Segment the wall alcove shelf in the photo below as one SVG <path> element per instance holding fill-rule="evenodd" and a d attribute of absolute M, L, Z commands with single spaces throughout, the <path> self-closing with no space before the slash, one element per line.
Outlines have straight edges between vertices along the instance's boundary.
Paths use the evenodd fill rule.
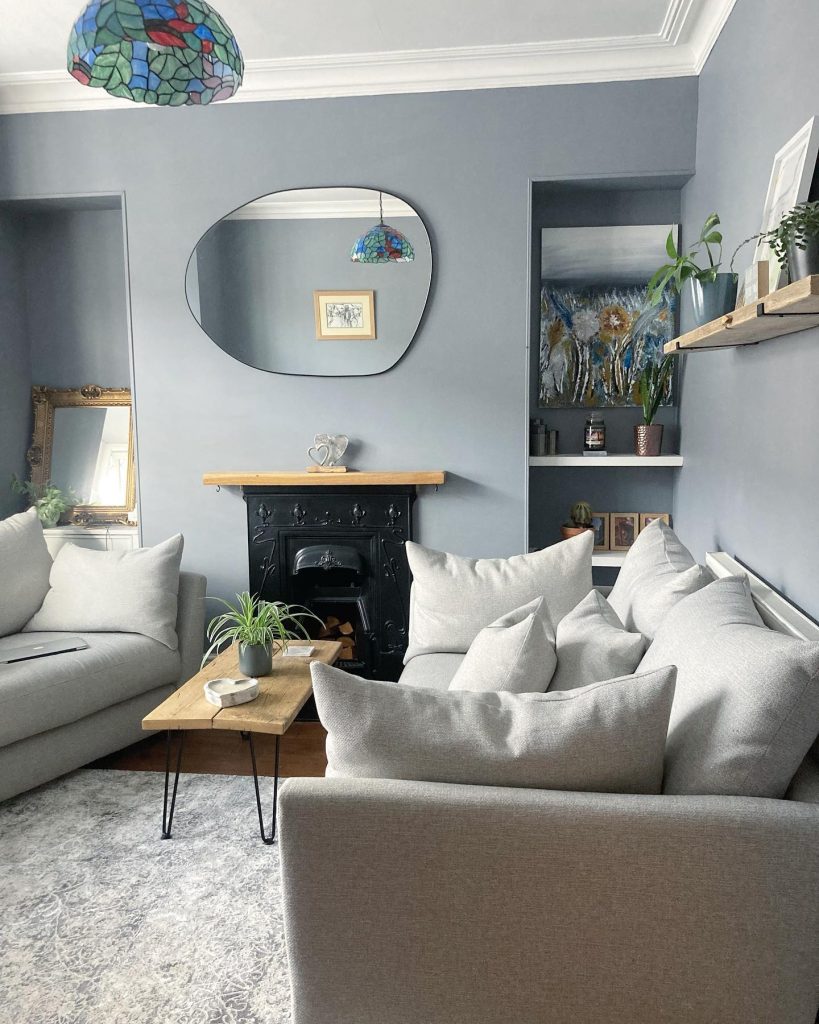
<path fill-rule="evenodd" d="M 202 479 L 204 485 L 253 487 L 264 486 L 300 486 L 333 487 L 399 485 L 439 485 L 445 483 L 446 473 L 440 470 L 397 472 L 381 471 L 350 471 L 341 473 L 313 473 L 293 471 L 252 472 L 246 471 L 205 473 Z"/>
<path fill-rule="evenodd" d="M 683 455 L 663 455 L 655 457 L 647 457 L 630 454 L 614 454 L 603 457 L 588 457 L 581 454 L 571 455 L 529 456 L 529 467 L 550 467 L 559 468 L 578 467 L 599 469 L 604 468 L 662 468 L 679 467 L 683 465 Z"/>
<path fill-rule="evenodd" d="M 676 338 L 665 345 L 664 353 L 672 355 L 690 351 L 698 351 L 750 345 L 819 326 L 819 275 L 813 275 L 799 280 L 768 295 L 758 302 L 743 307 Z"/>

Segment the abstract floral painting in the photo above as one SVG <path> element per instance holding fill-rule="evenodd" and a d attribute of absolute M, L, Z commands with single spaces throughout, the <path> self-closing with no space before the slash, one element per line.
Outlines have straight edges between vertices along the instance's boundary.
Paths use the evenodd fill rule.
<path fill-rule="evenodd" d="M 551 408 L 583 407 L 602 408 L 639 405 L 638 380 L 643 369 L 660 361 L 663 355 L 663 345 L 674 336 L 674 299 L 667 296 L 659 306 L 648 307 L 645 287 L 595 285 L 575 287 L 543 281 L 541 291 L 540 325 L 539 406 Z M 672 402 L 670 382 L 664 405 Z"/>

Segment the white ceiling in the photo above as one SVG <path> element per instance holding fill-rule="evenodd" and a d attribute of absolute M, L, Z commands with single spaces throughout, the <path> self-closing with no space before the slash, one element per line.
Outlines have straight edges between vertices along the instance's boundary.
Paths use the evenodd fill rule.
<path fill-rule="evenodd" d="M 415 0 L 398 4 L 375 0 L 215 0 L 214 4 L 235 32 L 247 62 L 245 84 L 232 102 L 260 100 L 624 80 L 698 74 L 736 0 L 516 0 Z M 65 48 L 70 27 L 82 7 L 82 0 L 0 0 L 0 113 L 126 106 L 136 110 L 140 106 L 108 97 L 103 90 L 82 87 L 65 72 Z"/>

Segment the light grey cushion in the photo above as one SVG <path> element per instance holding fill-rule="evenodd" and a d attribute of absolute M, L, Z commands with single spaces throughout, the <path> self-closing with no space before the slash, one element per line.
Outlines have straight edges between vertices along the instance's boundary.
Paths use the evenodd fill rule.
<path fill-rule="evenodd" d="M 409 644 L 404 663 L 420 654 L 443 652 L 465 653 L 480 630 L 511 610 L 540 597 L 544 597 L 546 610 L 553 627 L 592 589 L 593 533 L 589 532 L 534 553 L 502 559 L 471 559 L 429 549 L 408 541 L 406 548 L 413 579 L 410 607 Z"/>
<path fill-rule="evenodd" d="M 481 630 L 470 646 L 450 685 L 449 690 L 469 690 L 474 692 L 499 691 L 514 693 L 545 692 L 552 678 L 557 662 L 552 627 L 546 615 L 544 598 L 539 598 L 508 613 Z"/>
<path fill-rule="evenodd" d="M 627 555 L 608 598 L 609 603 L 628 631 L 641 633 L 649 640 L 653 639 L 655 632 L 670 610 L 683 598 L 707 585 L 713 578 L 708 570 L 698 565 L 688 550 L 679 540 L 673 530 L 660 520 L 656 520 L 640 533 Z"/>
<path fill-rule="evenodd" d="M 594 589 L 558 625 L 556 638 L 557 668 L 549 689 L 553 691 L 569 690 L 595 682 L 634 673 L 645 651 L 646 643 L 641 633 L 628 633 L 604 596 Z"/>
<path fill-rule="evenodd" d="M 17 633 L 41 606 L 49 587 L 49 577 L 52 561 L 44 539 L 42 526 L 34 508 L 0 521 L 0 636 Z"/>
<path fill-rule="evenodd" d="M 134 632 L 153 638 L 174 651 L 178 645 L 176 629 L 180 565 L 183 543 L 181 533 L 173 537 L 153 547 L 124 552 L 91 550 L 68 544 L 61 548 L 54 561 L 50 577 L 51 587 L 40 609 L 24 628 L 29 631 Z"/>
<path fill-rule="evenodd" d="M 464 654 L 445 653 L 420 655 L 407 662 L 398 681 L 405 685 L 443 690 L 447 690 L 458 668 L 465 658 Z"/>
<path fill-rule="evenodd" d="M 798 640 L 765 627 L 754 605 L 746 579 L 729 576 L 684 599 L 668 614 L 639 668 L 640 672 L 673 662 L 678 668 L 677 689 L 669 725 L 664 792 L 675 794 L 709 794 L 781 797 L 819 732 L 819 643 Z"/>
<path fill-rule="evenodd" d="M 661 787 L 665 738 L 674 688 L 675 670 L 670 666 L 650 673 L 599 683 L 566 693 L 522 694 L 431 690 L 359 678 L 315 662 L 311 666 L 314 695 L 320 719 L 327 732 L 327 775 L 463 783 L 482 785 L 630 793 L 658 793 Z"/>
<path fill-rule="evenodd" d="M 0 666 L 0 747 L 73 721 L 163 685 L 177 682 L 180 674 L 180 655 L 157 641 L 132 633 L 77 633 L 89 644 L 87 649 Z M 61 639 L 65 634 L 47 633 L 10 636 L 0 639 L 0 651 L 25 643 Z"/>

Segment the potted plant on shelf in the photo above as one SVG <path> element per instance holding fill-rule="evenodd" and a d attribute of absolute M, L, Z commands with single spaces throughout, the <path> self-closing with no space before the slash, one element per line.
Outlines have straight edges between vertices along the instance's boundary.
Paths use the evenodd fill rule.
<path fill-rule="evenodd" d="M 798 203 L 784 216 L 776 228 L 768 232 L 765 237 L 781 266 L 789 271 L 791 282 L 815 274 L 819 274 L 819 201 Z"/>
<path fill-rule="evenodd" d="M 575 503 L 571 508 L 569 520 L 561 526 L 561 533 L 564 540 L 569 539 L 582 533 L 588 530 L 593 530 L 592 519 L 592 509 L 590 504 L 583 501 Z"/>
<path fill-rule="evenodd" d="M 14 492 L 26 496 L 35 509 L 44 528 L 51 528 L 57 525 L 61 516 L 70 508 L 79 503 L 79 498 L 70 491 L 64 492 L 49 482 L 38 486 L 28 481 L 22 481 L 14 474 L 11 479 L 11 487 Z"/>
<path fill-rule="evenodd" d="M 644 368 L 640 376 L 638 384 L 643 416 L 643 424 L 634 426 L 634 453 L 639 456 L 654 457 L 661 455 L 663 425 L 653 422 L 662 401 L 666 394 L 673 369 L 673 358 L 666 355 L 661 362 Z"/>
<path fill-rule="evenodd" d="M 652 305 L 660 304 L 665 287 L 673 287 L 680 296 L 695 326 L 700 326 L 733 310 L 736 296 L 737 280 L 735 274 L 720 272 L 722 253 L 722 234 L 719 229 L 720 221 L 718 214 L 712 213 L 706 219 L 698 239 L 688 252 L 678 250 L 671 230 L 666 241 L 666 251 L 670 261 L 658 268 L 647 284 L 648 301 Z M 699 264 L 703 251 L 708 261 L 708 266 L 702 268 Z M 717 259 L 713 248 L 717 248 Z"/>
<path fill-rule="evenodd" d="M 245 592 L 236 595 L 236 605 L 221 599 L 215 599 L 228 610 L 213 618 L 207 627 L 207 636 L 210 646 L 202 659 L 203 666 L 210 655 L 228 644 L 237 643 L 239 648 L 239 669 L 243 674 L 251 677 L 270 674 L 274 650 L 285 651 L 291 640 L 311 638 L 302 620 L 312 619 L 321 624 L 321 620 L 306 608 L 299 605 L 289 605 L 282 602 L 269 602 Z"/>

